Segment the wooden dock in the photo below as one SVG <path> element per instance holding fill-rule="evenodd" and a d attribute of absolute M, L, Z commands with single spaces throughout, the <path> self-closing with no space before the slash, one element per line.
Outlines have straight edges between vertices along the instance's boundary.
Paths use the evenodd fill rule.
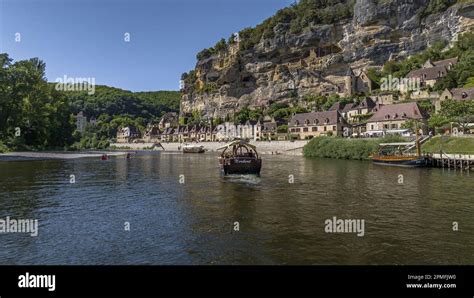
<path fill-rule="evenodd" d="M 463 171 L 474 171 L 474 155 L 464 154 L 452 154 L 441 153 L 437 154 L 424 154 L 426 160 L 427 166 L 440 168 L 447 169 L 451 169 Z"/>

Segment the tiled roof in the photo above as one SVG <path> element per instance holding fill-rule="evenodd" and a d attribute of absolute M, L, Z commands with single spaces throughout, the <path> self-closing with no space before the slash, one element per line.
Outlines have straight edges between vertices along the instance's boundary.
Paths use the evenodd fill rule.
<path fill-rule="evenodd" d="M 432 63 L 436 66 L 442 66 L 446 67 L 450 65 L 450 64 L 454 65 L 457 64 L 458 60 L 458 57 L 454 57 L 456 58 L 452 58 L 438 61 L 436 61 Z"/>
<path fill-rule="evenodd" d="M 373 109 L 376 105 L 374 101 L 371 98 L 367 97 L 365 99 L 360 102 L 357 106 L 351 108 L 350 110 L 363 109 L 364 109 L 368 108 L 369 110 Z"/>
<path fill-rule="evenodd" d="M 427 114 L 422 110 L 421 110 L 416 102 L 411 102 L 409 103 L 405 103 L 389 105 L 380 106 L 379 110 L 367 121 L 370 122 L 374 122 L 396 120 L 419 119 L 427 119 Z"/>
<path fill-rule="evenodd" d="M 447 70 L 445 66 L 436 66 L 434 67 L 433 67 L 421 69 L 411 71 L 407 76 L 409 78 L 419 78 L 422 80 L 434 80 L 439 78 L 447 74 Z"/>
<path fill-rule="evenodd" d="M 354 105 L 353 103 L 349 103 L 345 105 L 342 111 L 344 113 L 345 113 L 352 109 Z"/>
<path fill-rule="evenodd" d="M 326 111 L 324 112 L 319 112 L 303 113 L 294 115 L 290 120 L 289 125 L 290 127 L 301 126 L 305 125 L 305 123 L 310 123 L 307 125 L 333 125 L 342 122 L 342 117 L 338 111 Z"/>
<path fill-rule="evenodd" d="M 474 100 L 474 88 L 456 88 L 449 91 L 453 94 L 453 98 L 459 100 Z"/>
<path fill-rule="evenodd" d="M 342 110 L 342 106 L 341 102 L 335 102 L 328 110 L 328 111 L 341 110 Z"/>

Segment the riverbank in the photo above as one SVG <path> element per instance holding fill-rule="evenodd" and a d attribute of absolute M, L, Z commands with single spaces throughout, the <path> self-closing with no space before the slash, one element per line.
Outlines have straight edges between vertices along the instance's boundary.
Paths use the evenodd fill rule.
<path fill-rule="evenodd" d="M 352 139 L 328 137 L 317 137 L 312 139 L 304 148 L 304 156 L 309 157 L 330 158 L 339 159 L 368 160 L 370 155 L 377 150 L 380 143 L 399 142 L 404 141 L 401 137 L 393 136 L 388 137 L 371 139 Z"/>
<path fill-rule="evenodd" d="M 127 152 L 121 152 L 99 151 L 91 151 L 89 152 L 76 153 L 74 152 L 14 152 L 4 153 L 0 154 L 0 161 L 25 160 L 37 160 L 60 159 L 68 159 L 89 158 L 96 157 L 98 158 L 105 154 L 109 156 L 122 156 L 127 154 Z"/>
<path fill-rule="evenodd" d="M 461 154 L 474 155 L 474 137 L 443 137 L 437 136 L 434 137 L 422 146 L 422 151 L 429 153 L 434 153 L 436 154 L 440 152 L 440 150 L 448 154 Z"/>
<path fill-rule="evenodd" d="M 268 155 L 290 155 L 303 156 L 303 147 L 310 141 L 300 140 L 292 142 L 288 141 L 251 141 L 250 144 L 255 145 L 259 154 Z M 117 150 L 149 150 L 153 147 L 153 143 L 147 143 L 133 144 L 113 143 L 110 147 Z M 201 142 L 199 143 L 191 143 L 194 145 L 202 145 L 209 152 L 216 152 L 218 148 L 226 144 L 228 142 Z M 165 151 L 175 152 L 179 152 L 184 144 L 182 143 L 163 143 L 161 144 L 165 149 Z M 162 150 L 160 147 L 154 150 Z"/>
<path fill-rule="evenodd" d="M 403 138 L 395 136 L 372 139 L 349 139 L 325 137 L 319 137 L 312 139 L 304 149 L 304 156 L 311 157 L 316 157 L 342 159 L 367 160 L 372 153 L 377 151 L 380 143 L 403 142 L 407 142 Z M 441 147 L 445 157 L 452 156 L 452 158 L 461 158 L 471 159 L 471 155 L 474 156 L 474 138 L 470 137 L 443 137 L 437 136 L 422 145 L 421 149 L 423 153 L 431 153 L 435 156 L 439 155 Z"/>

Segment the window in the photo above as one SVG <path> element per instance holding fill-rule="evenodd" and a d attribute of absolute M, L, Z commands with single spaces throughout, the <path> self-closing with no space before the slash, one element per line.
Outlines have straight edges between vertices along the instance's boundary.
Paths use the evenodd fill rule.
<path fill-rule="evenodd" d="M 303 127 L 303 132 L 308 132 L 308 128 L 306 126 L 304 129 Z"/>
<path fill-rule="evenodd" d="M 324 130 L 325 131 L 327 131 L 327 127 L 325 125 Z"/>
<path fill-rule="evenodd" d="M 335 131 L 337 130 L 335 125 L 334 127 L 333 125 L 332 130 Z"/>
<path fill-rule="evenodd" d="M 384 124 L 384 129 L 389 129 L 389 125 L 388 124 Z"/>
<path fill-rule="evenodd" d="M 319 131 L 318 130 L 318 127 L 312 127 L 312 131 L 315 132 Z"/>

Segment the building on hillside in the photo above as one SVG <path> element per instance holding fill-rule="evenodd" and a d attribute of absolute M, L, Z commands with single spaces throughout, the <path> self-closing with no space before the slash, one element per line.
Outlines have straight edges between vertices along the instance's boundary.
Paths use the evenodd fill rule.
<path fill-rule="evenodd" d="M 432 62 L 429 60 L 424 63 L 423 68 L 411 71 L 407 76 L 407 78 L 412 79 L 418 79 L 420 82 L 420 87 L 424 88 L 429 86 L 432 87 L 443 77 L 457 64 L 458 58 L 454 58 L 448 59 Z M 401 89 L 407 91 L 403 87 Z"/>
<path fill-rule="evenodd" d="M 415 91 L 411 93 L 410 92 L 409 99 L 412 100 L 427 100 L 434 101 L 438 99 L 439 97 L 439 93 L 435 92 L 430 92 L 427 90 L 423 90 L 419 91 Z"/>
<path fill-rule="evenodd" d="M 117 142 L 120 143 L 131 143 L 135 140 L 137 140 L 141 137 L 141 133 L 140 132 L 136 127 L 132 126 L 126 126 L 128 127 L 119 128 L 117 132 Z"/>
<path fill-rule="evenodd" d="M 442 92 L 438 99 L 435 103 L 435 109 L 438 113 L 441 109 L 441 105 L 443 101 L 448 100 L 474 100 L 474 88 L 455 88 L 450 90 L 446 89 Z"/>
<path fill-rule="evenodd" d="M 430 86 L 428 87 L 434 87 L 437 81 L 446 75 L 448 71 L 447 70 L 445 66 L 436 66 L 438 67 L 434 67 L 421 69 L 411 71 L 407 76 L 410 79 L 418 79 L 420 83 L 420 87 L 423 88 Z"/>
<path fill-rule="evenodd" d="M 76 115 L 74 116 L 76 120 L 76 130 L 81 133 L 84 133 L 85 129 L 87 125 L 87 118 L 82 111 Z"/>
<path fill-rule="evenodd" d="M 399 102 L 399 98 L 398 94 L 389 92 L 384 92 L 369 97 L 377 104 L 382 105 L 386 105 L 395 104 Z"/>
<path fill-rule="evenodd" d="M 324 112 L 317 112 L 294 114 L 291 118 L 288 125 L 290 135 L 299 139 L 309 139 L 318 136 L 327 135 L 342 136 L 344 131 L 344 127 L 350 127 L 339 111 L 326 111 Z"/>
<path fill-rule="evenodd" d="M 346 116 L 349 123 L 356 123 L 360 122 L 361 118 L 370 113 L 377 107 L 376 103 L 369 97 L 365 97 L 358 105 L 354 106 L 348 110 Z"/>
<path fill-rule="evenodd" d="M 349 67 L 345 74 L 337 75 L 332 75 L 323 77 L 325 83 L 322 84 L 322 89 L 320 93 L 324 95 L 329 95 L 335 93 L 342 97 L 349 97 L 358 94 L 364 94 L 369 95 L 372 91 L 372 82 L 364 70 L 355 71 Z M 322 77 L 319 74 L 318 77 Z"/>
<path fill-rule="evenodd" d="M 395 132 L 403 130 L 403 126 L 408 120 L 413 119 L 425 123 L 428 118 L 428 114 L 420 108 L 416 102 L 411 102 L 407 103 L 402 103 L 398 104 L 381 106 L 379 109 L 367 122 L 366 136 L 379 136 L 384 135 L 387 133 Z M 425 125 L 424 128 L 426 131 Z"/>
<path fill-rule="evenodd" d="M 97 119 L 95 117 L 91 117 L 90 121 L 89 122 L 90 125 L 93 126 L 97 126 Z"/>
<path fill-rule="evenodd" d="M 178 114 L 175 112 L 169 112 L 165 114 L 164 114 L 160 120 L 159 125 L 159 129 L 164 130 L 165 128 L 172 127 L 176 127 L 178 126 L 179 118 Z"/>
<path fill-rule="evenodd" d="M 458 61 L 458 57 L 454 57 L 456 58 L 452 58 L 438 61 L 433 62 L 429 59 L 424 63 L 423 68 L 442 67 L 444 67 L 449 71 L 456 65 Z"/>

